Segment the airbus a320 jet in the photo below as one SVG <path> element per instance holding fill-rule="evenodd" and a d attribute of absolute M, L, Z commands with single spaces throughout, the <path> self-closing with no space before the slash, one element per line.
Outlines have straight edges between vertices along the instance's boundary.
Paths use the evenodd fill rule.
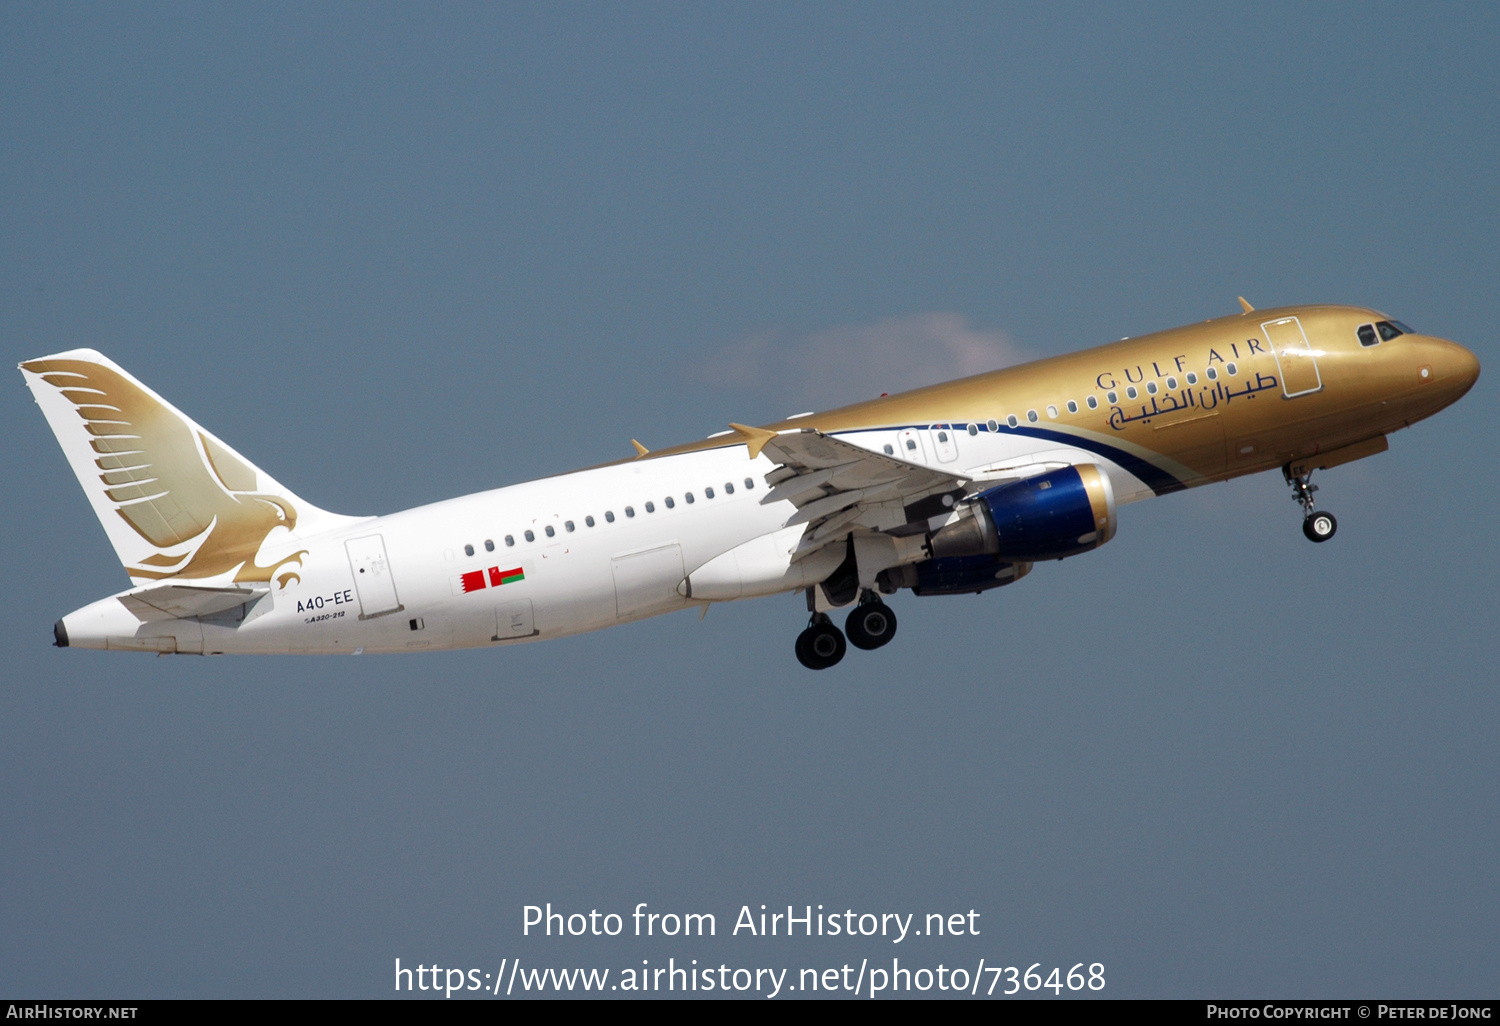
<path fill-rule="evenodd" d="M 1015 583 L 1041 562 L 1081 555 L 1114 538 L 1120 506 L 1247 474 L 1279 469 L 1302 511 L 1302 530 L 1313 543 L 1333 538 L 1337 521 L 1315 505 L 1312 473 L 1384 452 L 1389 434 L 1440 411 L 1468 392 L 1480 373 L 1476 356 L 1458 344 L 1424 335 L 1377 311 L 1343 306 L 1306 306 L 1256 311 L 1242 299 L 1240 314 L 761 426 L 737 424 L 705 440 L 652 452 L 637 442 L 634 458 L 380 516 L 332 514 L 300 498 L 98 352 L 81 348 L 19 365 L 134 586 L 68 614 L 53 627 L 56 646 L 162 653 L 376 653 L 509 645 L 576 634 L 690 607 L 782 593 L 802 593 L 810 619 L 794 643 L 801 664 L 823 670 L 845 658 L 847 644 L 871 651 L 893 640 L 898 618 L 884 599 L 906 589 L 921 597 L 977 593 Z M 842 632 L 829 614 L 850 606 Z"/>

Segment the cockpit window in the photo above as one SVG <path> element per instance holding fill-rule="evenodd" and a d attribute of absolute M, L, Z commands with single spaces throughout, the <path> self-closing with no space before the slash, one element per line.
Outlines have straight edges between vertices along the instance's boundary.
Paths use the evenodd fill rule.
<path fill-rule="evenodd" d="M 1396 326 L 1393 322 L 1387 321 L 1377 322 L 1375 326 L 1383 341 L 1389 341 L 1405 333 L 1403 329 Z"/>
<path fill-rule="evenodd" d="M 1417 334 L 1414 330 L 1408 326 L 1403 322 L 1393 320 L 1390 322 L 1404 333 L 1409 334 Z"/>
<path fill-rule="evenodd" d="M 1357 331 L 1357 335 L 1361 345 L 1367 347 L 1377 345 L 1379 341 L 1375 328 L 1372 324 L 1363 324 L 1358 327 Z"/>

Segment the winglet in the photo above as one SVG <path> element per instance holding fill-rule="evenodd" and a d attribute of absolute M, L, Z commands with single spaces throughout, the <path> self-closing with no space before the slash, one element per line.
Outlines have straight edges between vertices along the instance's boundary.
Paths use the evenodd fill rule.
<path fill-rule="evenodd" d="M 649 454 L 649 450 L 638 441 L 634 439 L 631 439 L 631 443 L 636 450 L 637 455 L 636 459 Z"/>
<path fill-rule="evenodd" d="M 1254 311 L 1254 307 L 1242 296 L 1237 297 L 1244 313 L 1247 314 Z"/>
<path fill-rule="evenodd" d="M 766 429 L 747 426 L 731 422 L 729 426 L 746 444 L 749 456 L 752 460 L 758 457 L 766 444 L 777 436 L 777 432 Z"/>

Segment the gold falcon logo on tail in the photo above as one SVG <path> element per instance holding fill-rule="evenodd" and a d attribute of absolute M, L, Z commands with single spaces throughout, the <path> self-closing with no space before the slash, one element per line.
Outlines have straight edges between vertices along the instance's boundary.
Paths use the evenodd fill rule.
<path fill-rule="evenodd" d="M 139 543 L 128 544 L 107 521 L 105 526 L 132 578 L 214 578 L 231 574 L 236 582 L 270 581 L 277 570 L 290 563 L 300 564 L 306 549 L 286 554 L 262 567 L 256 559 L 274 529 L 296 530 L 300 501 L 99 354 L 85 350 L 21 363 L 30 384 L 102 520 L 108 507 L 156 551 L 145 554 Z M 43 382 L 71 407 L 78 419 L 69 425 L 65 405 L 43 400 Z M 283 586 L 293 575 L 290 571 L 279 578 Z"/>

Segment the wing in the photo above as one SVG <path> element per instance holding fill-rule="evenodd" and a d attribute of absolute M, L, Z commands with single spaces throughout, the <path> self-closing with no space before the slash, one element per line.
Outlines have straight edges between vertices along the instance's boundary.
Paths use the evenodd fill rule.
<path fill-rule="evenodd" d="M 781 432 L 731 425 L 745 439 L 753 454 L 763 453 L 779 465 L 766 479 L 773 488 L 761 501 L 763 505 L 784 500 L 798 507 L 786 526 L 809 525 L 792 559 L 799 560 L 830 543 L 841 540 L 857 527 L 897 533 L 912 523 L 924 526 L 929 518 L 946 514 L 965 493 L 968 479 L 872 451 L 812 429 Z"/>

